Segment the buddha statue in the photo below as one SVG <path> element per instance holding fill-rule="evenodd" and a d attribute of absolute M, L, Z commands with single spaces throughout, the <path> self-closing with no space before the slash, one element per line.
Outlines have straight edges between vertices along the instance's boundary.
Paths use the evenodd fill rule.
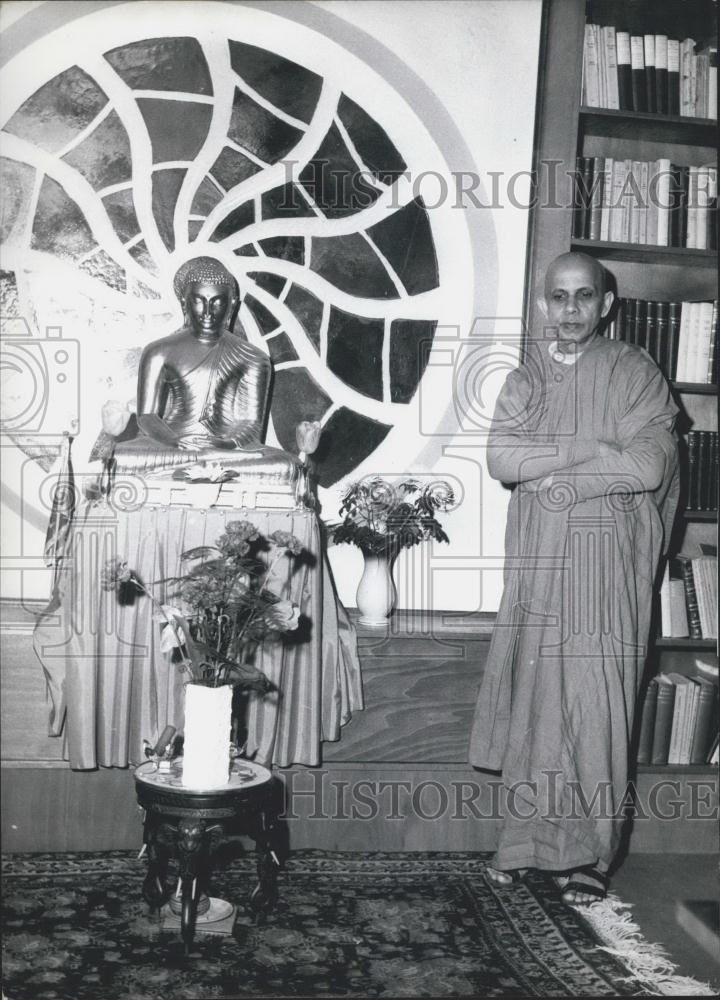
<path fill-rule="evenodd" d="M 239 287 L 233 275 L 215 258 L 201 257 L 187 261 L 175 274 L 174 289 L 182 307 L 185 323 L 179 331 L 146 346 L 140 359 L 137 388 L 137 432 L 134 438 L 122 433 L 114 443 L 115 470 L 163 478 L 182 468 L 202 463 L 218 463 L 225 469 L 234 469 L 257 480 L 292 485 L 298 480 L 300 462 L 294 456 L 263 444 L 261 438 L 267 410 L 271 373 L 270 359 L 232 329 L 239 302 Z"/>

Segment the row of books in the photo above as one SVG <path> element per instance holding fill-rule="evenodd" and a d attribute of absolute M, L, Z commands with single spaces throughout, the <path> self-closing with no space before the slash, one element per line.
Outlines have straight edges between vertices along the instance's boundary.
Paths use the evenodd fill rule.
<path fill-rule="evenodd" d="M 582 101 L 584 106 L 712 119 L 717 119 L 717 46 L 712 45 L 696 53 L 696 42 L 689 37 L 681 41 L 662 34 L 632 35 L 613 26 L 586 24 L 583 54 Z"/>
<path fill-rule="evenodd" d="M 573 232 L 576 238 L 695 249 L 717 249 L 718 240 L 717 195 L 717 170 L 713 165 L 691 166 L 675 165 L 667 158 L 645 161 L 599 157 L 578 157 L 576 161 Z"/>
<path fill-rule="evenodd" d="M 718 384 L 717 301 L 671 302 L 625 298 L 619 300 L 617 310 L 605 331 L 606 336 L 642 347 L 649 353 L 668 379 L 682 383 Z"/>
<path fill-rule="evenodd" d="M 709 762 L 715 748 L 715 737 L 717 726 L 717 686 L 704 677 L 686 677 L 677 673 L 661 674 L 650 682 L 643 705 L 640 728 L 637 760 L 639 764 L 703 764 Z"/>
<path fill-rule="evenodd" d="M 711 639 L 717 637 L 717 556 L 704 555 L 693 558 L 679 556 L 669 561 L 660 590 L 661 636 L 671 638 Z"/>
<path fill-rule="evenodd" d="M 718 452 L 718 432 L 694 430 L 687 433 L 688 457 L 688 487 L 687 508 L 692 511 L 713 511 L 718 509 L 718 479 L 719 475 Z"/>

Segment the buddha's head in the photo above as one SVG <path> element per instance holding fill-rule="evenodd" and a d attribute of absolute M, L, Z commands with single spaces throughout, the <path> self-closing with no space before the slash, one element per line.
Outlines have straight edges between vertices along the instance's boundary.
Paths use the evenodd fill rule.
<path fill-rule="evenodd" d="M 183 309 L 186 324 L 190 326 L 196 336 L 203 340 L 217 339 L 225 327 L 231 328 L 239 299 L 239 290 L 237 281 L 221 262 L 211 257 L 198 257 L 188 261 L 179 268 L 174 279 L 174 289 Z"/>

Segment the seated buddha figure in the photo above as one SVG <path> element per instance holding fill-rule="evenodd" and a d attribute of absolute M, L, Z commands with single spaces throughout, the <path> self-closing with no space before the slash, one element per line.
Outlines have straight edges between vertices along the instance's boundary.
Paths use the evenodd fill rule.
<path fill-rule="evenodd" d="M 215 258 L 201 257 L 187 261 L 175 274 L 174 289 L 182 307 L 185 321 L 181 330 L 147 345 L 140 359 L 137 388 L 137 437 L 117 441 L 113 450 L 117 470 L 161 476 L 198 463 L 219 463 L 223 468 L 240 470 L 243 476 L 290 485 L 297 480 L 300 464 L 294 456 L 263 444 L 261 438 L 268 405 L 271 365 L 268 357 L 231 329 L 239 301 L 238 283 L 229 271 Z"/>

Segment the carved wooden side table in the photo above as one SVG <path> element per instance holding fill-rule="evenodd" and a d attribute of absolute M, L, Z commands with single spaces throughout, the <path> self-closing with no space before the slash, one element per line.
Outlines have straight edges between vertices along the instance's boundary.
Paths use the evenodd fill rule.
<path fill-rule="evenodd" d="M 143 896 L 152 908 L 160 908 L 172 895 L 167 880 L 168 863 L 173 854 L 177 856 L 182 889 L 181 932 L 187 955 L 194 939 L 198 902 L 206 885 L 212 856 L 225 836 L 232 832 L 249 833 L 256 845 L 258 882 L 250 896 L 250 904 L 258 919 L 271 909 L 277 898 L 276 876 L 278 860 L 273 848 L 272 774 L 268 769 L 249 761 L 235 761 L 228 784 L 213 788 L 188 788 L 182 785 L 182 758 L 172 762 L 170 771 L 161 771 L 153 761 L 139 765 L 134 774 L 138 804 L 145 810 L 144 841 L 147 849 L 148 869 L 143 885 Z"/>

